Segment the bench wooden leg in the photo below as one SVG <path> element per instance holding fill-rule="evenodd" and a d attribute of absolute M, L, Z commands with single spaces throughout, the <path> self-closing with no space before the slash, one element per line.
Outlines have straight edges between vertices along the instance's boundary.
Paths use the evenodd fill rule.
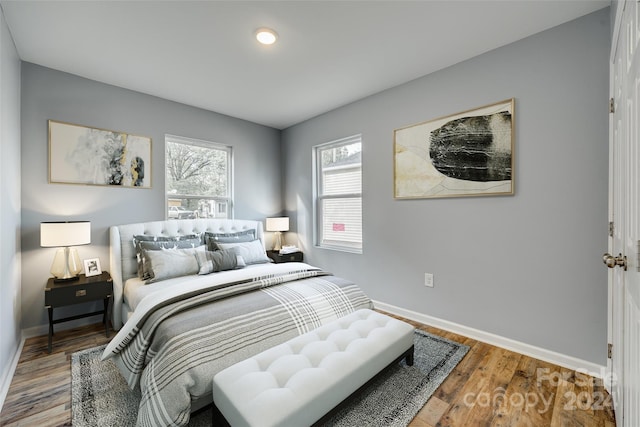
<path fill-rule="evenodd" d="M 405 353 L 404 357 L 407 365 L 409 366 L 413 366 L 414 362 L 414 346 L 413 346 Z"/>
<path fill-rule="evenodd" d="M 214 403 L 212 409 L 212 426 L 217 427 L 230 427 L 230 425 L 223 415 Z"/>

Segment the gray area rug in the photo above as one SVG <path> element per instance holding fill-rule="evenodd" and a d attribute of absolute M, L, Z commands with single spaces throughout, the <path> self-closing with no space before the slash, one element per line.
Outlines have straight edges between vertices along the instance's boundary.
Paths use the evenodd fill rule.
<path fill-rule="evenodd" d="M 326 426 L 407 426 L 430 397 L 468 351 L 468 347 L 422 331 L 415 331 L 415 364 L 409 368 L 403 361 L 387 369 L 355 396 L 351 397 L 346 405 L 327 422 Z M 115 366 L 110 360 L 104 362 L 99 359 L 105 346 L 100 346 L 72 354 L 72 424 L 77 427 L 126 427 L 135 425 L 138 403 L 140 399 L 139 391 L 131 391 Z M 212 412 L 210 408 L 194 414 L 189 424 L 190 427 L 212 426 Z"/>

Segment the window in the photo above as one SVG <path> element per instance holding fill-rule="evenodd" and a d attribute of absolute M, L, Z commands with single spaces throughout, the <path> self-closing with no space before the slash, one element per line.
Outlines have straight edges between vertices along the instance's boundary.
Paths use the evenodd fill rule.
<path fill-rule="evenodd" d="M 232 152 L 231 147 L 209 142 L 170 135 L 166 135 L 165 140 L 167 215 L 168 219 L 199 218 L 232 218 Z"/>
<path fill-rule="evenodd" d="M 362 253 L 362 185 L 361 162 L 361 136 L 357 135 L 314 147 L 315 208 L 314 212 L 315 236 L 315 244 L 320 247 Z"/>

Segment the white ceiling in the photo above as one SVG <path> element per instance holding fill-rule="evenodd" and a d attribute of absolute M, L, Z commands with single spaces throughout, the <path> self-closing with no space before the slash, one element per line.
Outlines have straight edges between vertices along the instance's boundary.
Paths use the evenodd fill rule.
<path fill-rule="evenodd" d="M 610 4 L 609 0 L 390 1 L 62 1 L 0 0 L 6 20 L 22 60 L 129 89 L 282 129 L 351 102 L 419 77 L 597 10 Z M 253 37 L 255 29 L 267 26 L 279 33 L 278 43 L 268 47 L 260 46 Z"/>

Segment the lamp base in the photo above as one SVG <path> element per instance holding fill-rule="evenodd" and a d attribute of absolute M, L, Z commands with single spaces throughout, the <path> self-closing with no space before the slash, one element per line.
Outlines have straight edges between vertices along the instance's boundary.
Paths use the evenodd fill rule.
<path fill-rule="evenodd" d="M 282 248 L 282 234 L 280 231 L 276 231 L 275 234 L 274 239 L 274 243 L 273 250 L 276 251 L 280 251 Z"/>
<path fill-rule="evenodd" d="M 78 280 L 79 274 L 82 270 L 78 254 L 75 248 L 64 247 L 59 249 L 56 253 L 50 272 L 54 278 L 54 282 L 64 282 Z"/>

